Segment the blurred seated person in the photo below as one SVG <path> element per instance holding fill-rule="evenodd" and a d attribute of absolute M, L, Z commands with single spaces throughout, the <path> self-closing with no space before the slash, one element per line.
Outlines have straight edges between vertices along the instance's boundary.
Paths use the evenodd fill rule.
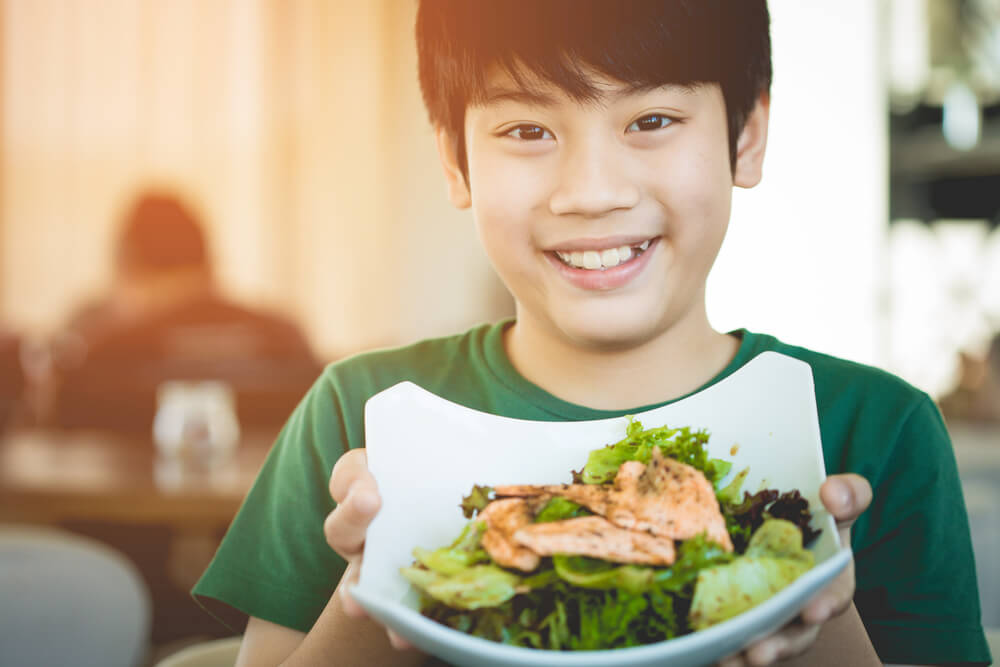
<path fill-rule="evenodd" d="M 20 358 L 20 339 L 14 335 L 0 327 L 0 434 L 15 419 L 25 391 L 25 377 Z"/>
<path fill-rule="evenodd" d="M 241 426 L 277 430 L 322 369 L 298 328 L 286 319 L 233 303 L 218 294 L 213 278 L 207 246 L 199 221 L 185 204 L 170 194 L 150 192 L 139 196 L 127 212 L 116 250 L 112 286 L 106 298 L 81 308 L 71 319 L 55 345 L 54 364 L 55 385 L 50 420 L 58 426 L 150 433 L 155 412 L 157 387 L 166 380 L 222 380 L 233 387 Z"/>
<path fill-rule="evenodd" d="M 1000 422 L 1000 332 L 992 338 L 985 356 L 972 355 L 966 352 L 961 352 L 961 367 L 958 384 L 952 391 L 940 400 L 940 406 L 945 418 L 972 421 L 993 421 Z"/>

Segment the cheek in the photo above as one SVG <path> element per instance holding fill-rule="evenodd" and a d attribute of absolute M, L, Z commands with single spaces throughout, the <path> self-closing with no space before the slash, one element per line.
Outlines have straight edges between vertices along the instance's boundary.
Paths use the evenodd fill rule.
<path fill-rule="evenodd" d="M 536 165 L 501 155 L 485 154 L 469 165 L 470 174 L 472 207 L 474 215 L 485 241 L 499 234 L 525 235 L 530 232 L 530 222 L 537 217 L 546 200 L 543 179 Z"/>
<path fill-rule="evenodd" d="M 731 204 L 732 182 L 728 164 L 728 158 L 722 159 L 713 151 L 689 151 L 684 160 L 675 160 L 660 166 L 656 172 L 658 176 L 659 201 L 665 206 L 670 233 L 678 244 L 685 247 L 706 244 L 720 245 L 728 224 Z"/>
<path fill-rule="evenodd" d="M 511 282 L 519 271 L 521 250 L 525 245 L 527 229 L 523 198 L 521 194 L 522 186 L 513 170 L 503 169 L 498 163 L 482 157 L 475 164 L 470 164 L 471 200 L 473 217 L 482 246 L 492 265 L 509 289 Z"/>

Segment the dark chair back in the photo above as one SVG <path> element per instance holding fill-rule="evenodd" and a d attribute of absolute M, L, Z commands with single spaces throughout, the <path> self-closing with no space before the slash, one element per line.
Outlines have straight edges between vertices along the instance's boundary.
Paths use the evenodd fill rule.
<path fill-rule="evenodd" d="M 167 380 L 218 380 L 228 383 L 234 392 L 241 426 L 257 429 L 278 429 L 322 370 L 298 329 L 284 319 L 217 301 L 195 304 L 109 332 L 88 344 L 82 362 L 73 368 L 60 371 L 53 420 L 62 427 L 98 428 L 150 434 L 155 413 L 157 388 Z"/>

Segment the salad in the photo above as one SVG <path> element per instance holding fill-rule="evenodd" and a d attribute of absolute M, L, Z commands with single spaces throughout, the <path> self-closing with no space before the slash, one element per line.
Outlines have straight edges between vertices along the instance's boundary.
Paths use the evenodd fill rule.
<path fill-rule="evenodd" d="M 624 440 L 592 451 L 571 484 L 475 486 L 459 505 L 469 522 L 452 544 L 436 549 L 414 548 L 415 564 L 400 571 L 421 592 L 421 614 L 459 631 L 506 644 L 551 650 L 597 650 L 649 644 L 696 631 L 727 620 L 769 598 L 813 566 L 813 554 L 805 548 L 819 533 L 810 527 L 808 502 L 795 490 L 741 491 L 748 468 L 722 486 L 733 464 L 707 456 L 708 432 L 667 426 L 646 429 L 630 416 Z"/>

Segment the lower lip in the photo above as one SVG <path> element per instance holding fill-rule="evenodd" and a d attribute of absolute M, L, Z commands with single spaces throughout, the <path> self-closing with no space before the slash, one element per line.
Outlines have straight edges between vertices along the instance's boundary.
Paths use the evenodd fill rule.
<path fill-rule="evenodd" d="M 619 265 L 603 270 L 579 269 L 568 265 L 563 262 L 552 252 L 545 253 L 549 260 L 566 280 L 580 289 L 591 291 L 608 291 L 622 288 L 631 282 L 648 264 L 654 250 L 658 245 L 659 237 L 651 240 L 649 246 L 639 256 Z"/>

